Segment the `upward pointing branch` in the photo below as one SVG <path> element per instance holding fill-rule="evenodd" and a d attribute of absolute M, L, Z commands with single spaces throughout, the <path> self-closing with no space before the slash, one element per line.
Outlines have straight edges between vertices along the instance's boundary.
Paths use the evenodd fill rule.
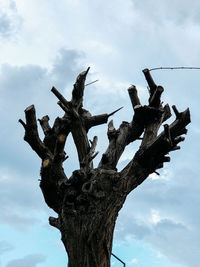
<path fill-rule="evenodd" d="M 63 105 L 67 108 L 69 107 L 69 103 L 58 90 L 54 87 L 52 87 L 51 91 L 52 91 L 54 95 L 58 98 Z"/>
<path fill-rule="evenodd" d="M 157 87 L 157 86 L 154 81 L 150 73 L 149 69 L 144 69 L 143 72 L 145 77 L 150 89 L 150 98 L 152 97 Z"/>
<path fill-rule="evenodd" d="M 52 157 L 51 153 L 41 140 L 40 140 L 37 127 L 37 122 L 36 117 L 34 104 L 30 106 L 25 109 L 26 124 L 21 120 L 18 121 L 23 125 L 23 126 L 25 129 L 25 133 L 24 140 L 29 143 L 29 144 L 32 148 L 38 155 L 43 160 L 48 157 Z"/>
<path fill-rule="evenodd" d="M 132 85 L 132 86 L 128 88 L 129 97 L 130 97 L 133 108 L 134 110 L 136 106 L 140 106 L 141 105 L 137 92 L 136 86 Z"/>
<path fill-rule="evenodd" d="M 88 69 L 79 74 L 75 83 L 74 86 L 72 93 L 72 98 L 71 102 L 74 108 L 75 107 L 77 110 L 82 106 L 83 102 L 83 96 L 84 92 L 85 84 L 86 77 L 89 71 L 90 67 L 88 67 Z"/>

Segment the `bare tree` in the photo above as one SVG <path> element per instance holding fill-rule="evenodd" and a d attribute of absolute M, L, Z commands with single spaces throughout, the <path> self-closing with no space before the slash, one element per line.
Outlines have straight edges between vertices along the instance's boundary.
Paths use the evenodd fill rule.
<path fill-rule="evenodd" d="M 185 138 L 181 136 L 187 133 L 186 125 L 190 123 L 190 113 L 188 108 L 183 113 L 177 110 L 176 106 L 172 106 L 176 117 L 173 123 L 164 125 L 163 131 L 158 135 L 158 131 L 161 126 L 171 115 L 169 104 L 164 106 L 160 99 L 164 88 L 155 84 L 148 69 L 142 70 L 148 83 L 150 96 L 147 105 L 141 105 L 135 86 L 131 86 L 128 90 L 134 113 L 131 123 L 123 121 L 119 128 L 115 129 L 112 119 L 109 123 L 107 132 L 109 143 L 107 150 L 102 156 L 97 168 L 93 168 L 93 160 L 97 154 L 95 150 L 97 143 L 97 135 L 92 141 L 88 140 L 87 132 L 93 127 L 107 122 L 109 117 L 116 112 L 92 116 L 89 111 L 83 109 L 83 97 L 86 78 L 89 68 L 78 76 L 73 88 L 71 101 L 67 101 L 53 86 L 52 91 L 59 100 L 58 104 L 65 111 L 62 118 L 57 117 L 52 128 L 48 123 L 49 117 L 45 116 L 39 121 L 45 136 L 42 142 L 38 133 L 35 109 L 33 104 L 25 109 L 26 123 L 19 119 L 25 130 L 24 139 L 38 155 L 42 161 L 40 186 L 47 204 L 51 208 L 58 214 L 57 218 L 49 217 L 49 223 L 60 230 L 63 243 L 68 254 L 68 267 L 109 267 L 112 248 L 113 233 L 117 216 L 125 201 L 128 194 L 144 181 L 150 174 L 163 167 L 163 162 L 170 162 L 169 152 L 180 149 L 178 145 Z M 71 132 L 77 151 L 80 165 L 80 169 L 74 171 L 71 177 L 67 179 L 62 166 L 67 157 L 64 149 L 67 137 Z M 118 172 L 116 166 L 126 146 L 137 139 L 141 140 L 141 145 L 129 163 L 122 171 Z"/>

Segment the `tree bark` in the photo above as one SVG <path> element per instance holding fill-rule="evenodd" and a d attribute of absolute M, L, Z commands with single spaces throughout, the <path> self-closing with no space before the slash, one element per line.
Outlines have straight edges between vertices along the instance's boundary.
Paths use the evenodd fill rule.
<path fill-rule="evenodd" d="M 82 266 L 85 267 L 91 266 L 98 267 L 110 267 L 110 260 L 112 249 L 113 234 L 115 223 L 119 210 L 126 198 L 120 196 L 117 200 L 112 188 L 114 183 L 116 184 L 116 180 L 119 179 L 118 174 L 114 172 L 104 171 L 104 173 L 99 173 L 99 170 L 95 170 L 88 175 L 91 176 L 89 182 L 82 183 L 81 192 L 76 192 L 71 199 L 67 199 L 59 216 L 60 228 L 62 235 L 62 240 L 63 242 L 69 257 L 68 267 Z M 80 179 L 75 173 L 72 179 Z M 88 181 L 88 176 L 83 179 Z M 101 184 L 99 183 L 99 179 L 101 180 Z"/>
<path fill-rule="evenodd" d="M 108 136 L 109 144 L 96 169 L 93 165 L 93 160 L 99 152 L 95 152 L 98 139 L 96 135 L 91 142 L 88 138 L 87 133 L 93 127 L 107 122 L 109 117 L 121 109 L 117 109 L 113 112 L 92 116 L 90 112 L 82 108 L 86 76 L 89 68 L 78 76 L 73 88 L 71 101 L 67 101 L 57 89 L 53 86 L 52 91 L 59 100 L 58 104 L 64 112 L 63 118 L 56 118 L 53 127 L 48 124 L 49 116 L 45 116 L 39 121 L 45 136 L 42 142 L 38 133 L 35 109 L 32 105 L 25 110 L 26 123 L 19 119 L 25 130 L 24 139 L 38 155 L 42 159 L 40 185 L 46 204 L 58 214 L 57 218 L 49 217 L 49 224 L 60 230 L 63 243 L 68 255 L 68 267 L 110 267 L 110 261 L 115 223 L 119 212 L 125 202 L 127 195 L 139 185 L 152 173 L 163 167 L 165 162 L 170 162 L 169 152 L 180 149 L 178 144 L 184 140 L 183 134 L 187 133 L 186 127 L 190 122 L 190 113 L 188 108 L 183 112 L 179 112 L 176 106 L 172 106 L 176 117 L 174 121 L 169 125 L 165 123 L 163 131 L 158 135 L 160 127 L 171 115 L 170 108 L 168 104 L 163 107 L 161 100 L 161 95 L 164 90 L 162 86 L 157 86 L 147 68 L 143 71 L 149 86 L 149 95 L 148 104 L 143 106 L 138 96 L 136 87 L 132 85 L 128 90 L 134 113 L 131 122 L 123 122 L 117 130 L 112 120 L 108 123 Z M 79 159 L 80 169 L 73 172 L 71 178 L 66 177 L 63 167 L 63 163 L 67 158 L 65 150 L 66 141 L 69 133 L 72 133 Z M 141 140 L 141 144 L 138 150 L 127 165 L 121 172 L 117 172 L 117 164 L 126 146 L 136 140 Z"/>

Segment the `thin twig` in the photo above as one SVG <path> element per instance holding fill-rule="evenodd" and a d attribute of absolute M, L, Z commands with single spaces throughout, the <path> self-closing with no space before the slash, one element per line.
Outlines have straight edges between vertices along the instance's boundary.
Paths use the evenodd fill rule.
<path fill-rule="evenodd" d="M 157 67 L 155 68 L 149 69 L 149 71 L 158 70 L 168 69 L 172 70 L 177 69 L 200 69 L 200 67 Z"/>
<path fill-rule="evenodd" d="M 85 86 L 87 86 L 92 84 L 100 80 L 97 80 L 99 79 L 96 80 L 86 84 Z"/>

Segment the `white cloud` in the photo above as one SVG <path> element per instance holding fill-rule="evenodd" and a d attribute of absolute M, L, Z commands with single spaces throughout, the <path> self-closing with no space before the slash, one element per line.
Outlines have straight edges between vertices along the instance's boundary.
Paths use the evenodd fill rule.
<path fill-rule="evenodd" d="M 132 260 L 128 262 L 128 265 L 137 265 L 138 263 L 138 259 L 134 258 L 132 259 L 130 259 Z"/>
<path fill-rule="evenodd" d="M 22 21 L 21 17 L 18 14 L 16 8 L 15 2 L 13 0 L 10 0 L 6 1 L 1 1 L 0 4 L 0 10 L 1 8 L 0 15 L 0 38 L 3 39 L 13 39 L 13 38 L 19 30 L 21 25 Z"/>
<path fill-rule="evenodd" d="M 41 254 L 31 254 L 33 255 L 28 255 L 23 258 L 19 259 L 16 259 L 9 262 L 6 266 L 7 267 L 34 267 L 38 266 L 38 264 L 45 262 L 45 256 Z"/>
<path fill-rule="evenodd" d="M 0 241 L 0 255 L 6 252 L 8 252 L 14 249 L 14 248 L 11 244 L 6 241 L 2 240 L 4 241 Z"/>
<path fill-rule="evenodd" d="M 150 221 L 151 223 L 156 224 L 160 222 L 162 220 L 160 216 L 158 211 L 156 210 L 151 210 L 151 214 Z"/>

